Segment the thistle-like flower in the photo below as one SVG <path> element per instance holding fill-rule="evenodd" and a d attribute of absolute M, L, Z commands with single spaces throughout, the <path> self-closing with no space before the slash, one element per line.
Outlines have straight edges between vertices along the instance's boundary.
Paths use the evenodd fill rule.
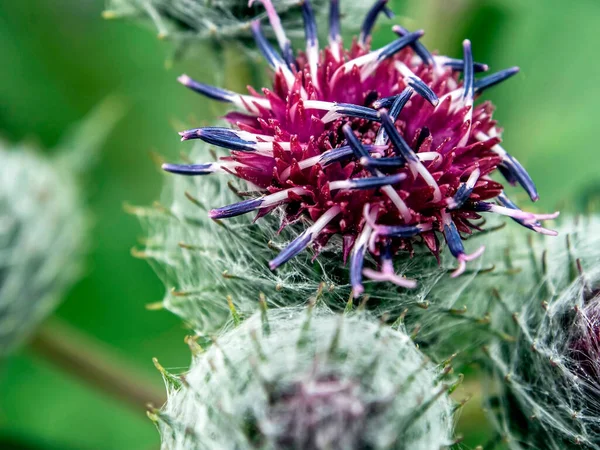
<path fill-rule="evenodd" d="M 433 55 L 418 41 L 424 32 L 410 32 L 399 26 L 393 27 L 399 38 L 378 50 L 370 50 L 370 36 L 378 14 L 388 11 L 385 0 L 377 0 L 363 22 L 361 34 L 346 51 L 340 38 L 339 1 L 331 0 L 329 45 L 320 52 L 313 10 L 309 0 L 301 2 L 305 28 L 306 50 L 295 54 L 270 0 L 262 0 L 279 44 L 280 53 L 267 41 L 257 20 L 251 24 L 256 43 L 274 72 L 273 88 L 244 95 L 201 83 L 183 75 L 179 80 L 184 86 L 213 99 L 235 105 L 241 112 L 231 112 L 225 117 L 233 128 L 207 127 L 181 132 L 182 140 L 199 139 L 230 150 L 230 155 L 214 163 L 186 165 L 164 164 L 164 170 L 185 175 L 204 175 L 223 171 L 249 182 L 255 189 L 245 201 L 211 210 L 210 218 L 221 219 L 256 211 L 259 218 L 280 206 L 285 206 L 282 228 L 304 216 L 311 224 L 268 264 L 273 271 L 310 246 L 322 248 L 334 234 L 343 237 L 343 260 L 350 259 L 350 277 L 355 297 L 363 291 L 362 276 L 411 288 L 417 283 L 395 273 L 392 257 L 399 252 L 412 252 L 414 244 L 423 243 L 437 257 L 440 251 L 440 233 L 459 264 L 452 276 L 463 274 L 467 262 L 483 254 L 483 246 L 468 255 L 460 236 L 479 229 L 481 213 L 489 212 L 504 215 L 539 233 L 554 234 L 539 223 L 558 214 L 537 214 L 521 211 L 504 193 L 504 186 L 490 177 L 497 168 L 510 184 L 519 183 L 535 202 L 539 196 L 526 170 L 500 145 L 499 130 L 492 118 L 493 107 L 488 102 L 475 106 L 475 98 L 490 87 L 514 75 L 519 69 L 512 68 L 475 80 L 475 74 L 488 68 L 473 61 L 470 41 L 463 41 L 463 60 Z M 367 251 L 379 260 L 379 269 L 362 267 Z"/>
<path fill-rule="evenodd" d="M 317 308 L 283 308 L 255 314 L 222 334 L 207 351 L 203 352 L 191 341 L 196 353 L 190 371 L 179 377 L 162 370 L 169 392 L 168 401 L 162 409 L 150 412 L 161 432 L 163 449 L 307 449 L 405 449 L 426 450 L 444 448 L 452 444 L 453 418 L 454 408 L 447 394 L 455 388 L 457 382 L 444 380 L 451 371 L 449 365 L 436 366 L 430 363 L 404 332 L 385 326 L 363 314 L 340 316 Z"/>

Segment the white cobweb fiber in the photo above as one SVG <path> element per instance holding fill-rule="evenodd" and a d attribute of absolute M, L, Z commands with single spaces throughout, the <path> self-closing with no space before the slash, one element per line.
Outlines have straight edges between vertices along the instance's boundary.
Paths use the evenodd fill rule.
<path fill-rule="evenodd" d="M 340 316 L 318 307 L 311 311 L 305 308 L 284 308 L 255 314 L 236 327 L 227 327 L 206 352 L 195 356 L 191 367 L 179 385 L 169 384 L 168 402 L 156 415 L 164 450 L 261 448 L 266 449 L 291 448 L 322 449 L 400 449 L 431 450 L 450 445 L 453 426 L 453 408 L 440 379 L 440 370 L 429 363 L 406 334 L 385 326 L 363 314 Z"/>
<path fill-rule="evenodd" d="M 161 37 L 173 36 L 200 39 L 215 39 L 219 40 L 251 38 L 250 24 L 252 20 L 261 19 L 267 24 L 267 17 L 264 9 L 258 0 L 249 9 L 247 0 L 108 0 L 104 17 L 128 17 L 149 19 Z M 273 4 L 281 17 L 283 27 L 290 38 L 301 38 L 305 35 L 299 0 L 273 0 Z M 348 31 L 356 31 L 372 3 L 368 2 L 341 2 L 344 28 Z M 312 6 L 320 26 L 321 35 L 325 36 L 329 2 L 325 0 L 312 0 Z M 265 31 L 270 32 L 270 27 L 265 27 Z"/>
<path fill-rule="evenodd" d="M 24 341 L 53 309 L 82 274 L 91 222 L 82 191 L 81 178 L 97 161 L 99 152 L 107 137 L 127 109 L 117 97 L 107 97 L 82 120 L 67 131 L 51 155 L 47 155 L 31 144 L 6 144 L 0 140 L 0 357 Z"/>
<path fill-rule="evenodd" d="M 88 225 L 74 177 L 65 168 L 25 145 L 10 148 L 0 143 L 0 355 L 11 349 L 27 336 L 31 331 L 54 307 L 79 275 L 84 252 L 83 245 Z"/>
<path fill-rule="evenodd" d="M 513 338 L 507 340 L 495 339 L 488 346 L 488 365 L 493 375 L 487 389 L 488 409 L 501 437 L 514 449 L 556 449 L 575 448 L 600 449 L 600 315 L 598 289 L 600 285 L 600 217 L 593 216 L 566 220 L 559 228 L 562 238 L 548 242 L 542 247 L 533 245 L 532 250 L 537 258 L 529 260 L 534 269 L 515 277 L 512 283 L 502 288 L 501 297 L 507 323 L 506 329 Z"/>

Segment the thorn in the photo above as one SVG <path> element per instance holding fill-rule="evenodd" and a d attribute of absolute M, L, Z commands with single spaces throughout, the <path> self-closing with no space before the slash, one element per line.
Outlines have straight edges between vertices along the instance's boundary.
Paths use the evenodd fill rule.
<path fill-rule="evenodd" d="M 104 10 L 103 12 L 102 10 L 101 16 L 103 19 L 110 20 L 115 19 L 119 17 L 116 11 L 110 10 Z"/>
<path fill-rule="evenodd" d="M 162 301 L 160 302 L 150 303 L 145 305 L 145 308 L 150 311 L 157 311 L 165 309 L 165 306 L 163 302 Z"/>
<path fill-rule="evenodd" d="M 459 374 L 457 380 L 448 387 L 448 395 L 451 395 L 462 383 L 464 379 L 464 375 L 463 374 Z"/>
<path fill-rule="evenodd" d="M 201 345 L 197 342 L 198 340 L 198 336 L 187 336 L 184 338 L 184 342 L 188 345 L 193 356 L 198 356 L 204 353 L 204 350 Z M 183 382 L 184 381 L 182 377 L 180 375 L 180 379 L 181 377 Z"/>
<path fill-rule="evenodd" d="M 181 388 L 181 382 L 179 378 L 169 372 L 159 363 L 158 359 L 154 357 L 152 361 L 155 367 L 161 374 L 165 380 L 167 382 L 173 387 L 177 389 Z"/>
<path fill-rule="evenodd" d="M 181 248 L 187 250 L 201 250 L 201 247 L 192 245 L 191 244 L 187 244 L 183 242 L 179 242 L 178 245 Z"/>
<path fill-rule="evenodd" d="M 366 309 L 366 305 L 370 298 L 371 297 L 367 294 L 366 294 L 362 296 L 362 299 L 358 307 L 358 311 L 362 312 L 363 311 Z"/>
<path fill-rule="evenodd" d="M 324 282 L 321 282 L 318 287 L 317 290 L 316 294 L 313 300 L 312 301 L 314 305 L 316 305 L 320 302 L 323 295 L 323 292 L 326 285 Z"/>
<path fill-rule="evenodd" d="M 413 340 L 416 338 L 421 329 L 421 325 L 420 324 L 416 324 L 410 336 L 410 339 Z"/>
<path fill-rule="evenodd" d="M 353 299 L 354 297 L 352 292 L 351 291 L 348 300 L 344 309 L 344 315 L 347 315 L 352 312 L 353 308 Z"/>
<path fill-rule="evenodd" d="M 450 309 L 449 312 L 450 314 L 455 315 L 462 315 L 467 313 L 467 306 L 465 305 L 461 308 Z"/>
<path fill-rule="evenodd" d="M 270 329 L 270 325 L 268 317 L 268 307 L 265 294 L 261 292 L 259 295 L 259 304 L 261 315 L 261 319 L 263 330 L 263 334 L 266 336 L 270 335 L 271 330 Z"/>
<path fill-rule="evenodd" d="M 162 167 L 162 165 L 166 163 L 166 160 L 162 155 L 155 151 L 150 151 L 149 154 L 150 158 L 155 165 L 159 168 L 159 171 Z"/>
<path fill-rule="evenodd" d="M 394 329 L 399 330 L 402 325 L 403 327 L 405 318 L 408 312 L 408 308 L 405 308 L 396 320 L 391 326 Z"/>
<path fill-rule="evenodd" d="M 232 299 L 231 295 L 227 295 L 227 300 L 228 304 L 235 327 L 238 327 L 242 321 L 242 320 L 236 309 Z"/>
<path fill-rule="evenodd" d="M 184 195 L 185 195 L 185 197 L 195 205 L 200 208 L 206 211 L 207 208 L 197 199 L 188 192 L 186 191 Z"/>
<path fill-rule="evenodd" d="M 344 317 L 343 316 L 339 316 L 338 321 L 338 323 L 333 336 L 329 347 L 328 354 L 330 357 L 334 356 L 334 355 L 338 349 L 339 345 L 341 332 L 342 330 Z"/>

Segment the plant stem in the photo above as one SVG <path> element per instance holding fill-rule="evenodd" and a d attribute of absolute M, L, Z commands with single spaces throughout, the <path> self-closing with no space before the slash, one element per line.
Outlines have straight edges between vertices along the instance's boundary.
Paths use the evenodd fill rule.
<path fill-rule="evenodd" d="M 96 390 L 109 396 L 134 409 L 138 412 L 146 408 L 149 403 L 159 407 L 165 402 L 166 396 L 163 391 L 147 380 L 146 376 L 110 349 L 56 318 L 52 318 L 39 328 L 37 333 L 30 342 L 30 348 L 37 354 L 71 376 L 80 380 Z"/>

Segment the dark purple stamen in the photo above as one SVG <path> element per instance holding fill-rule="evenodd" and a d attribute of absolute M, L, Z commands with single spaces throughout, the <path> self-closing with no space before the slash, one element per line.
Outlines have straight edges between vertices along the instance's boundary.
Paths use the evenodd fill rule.
<path fill-rule="evenodd" d="M 439 99 L 432 89 L 425 84 L 420 78 L 416 77 L 409 77 L 408 85 L 413 88 L 415 92 L 429 102 L 433 106 L 437 106 L 439 103 Z"/>
<path fill-rule="evenodd" d="M 503 161 L 499 167 L 502 173 L 510 184 L 517 182 L 521 185 L 530 197 L 532 201 L 536 201 L 540 198 L 535 184 L 529 174 L 516 158 L 507 153 L 503 154 Z"/>
<path fill-rule="evenodd" d="M 387 17 L 391 19 L 394 15 L 392 11 L 387 7 L 388 0 L 377 0 L 375 3 L 367 13 L 364 20 L 361 28 L 361 32 L 359 38 L 359 44 L 364 45 L 367 41 L 370 36 L 373 28 L 380 13 L 385 13 Z"/>
<path fill-rule="evenodd" d="M 479 212 L 487 212 L 491 210 L 493 206 L 493 204 L 488 202 L 482 201 L 472 201 L 467 204 L 468 208 L 474 211 Z M 510 208 L 513 209 L 518 209 L 516 208 Z"/>
<path fill-rule="evenodd" d="M 164 171 L 176 174 L 193 176 L 197 176 L 208 175 L 214 173 L 214 163 L 198 164 L 186 165 L 170 164 L 166 163 L 161 166 Z"/>
<path fill-rule="evenodd" d="M 350 282 L 353 290 L 353 294 L 356 299 L 363 291 L 362 280 L 362 274 L 365 254 L 367 249 L 367 243 L 358 241 L 355 245 L 350 256 L 350 265 L 349 269 Z"/>
<path fill-rule="evenodd" d="M 330 4 L 329 25 L 329 36 L 332 41 L 338 41 L 341 33 L 340 20 L 340 15 L 339 0 L 331 0 Z"/>
<path fill-rule="evenodd" d="M 392 56 L 400 51 L 404 48 L 421 38 L 424 34 L 424 30 L 420 30 L 415 32 L 411 33 L 390 43 L 378 50 L 379 54 L 377 60 L 382 61 Z"/>
<path fill-rule="evenodd" d="M 421 130 L 418 137 L 417 136 L 416 144 L 415 148 L 418 150 L 426 139 L 431 135 L 431 133 L 428 127 L 424 126 Z"/>
<path fill-rule="evenodd" d="M 371 121 L 380 121 L 378 111 L 372 108 L 352 104 L 344 103 L 337 103 L 335 108 L 337 113 L 344 116 L 354 117 L 363 119 Z"/>
<path fill-rule="evenodd" d="M 464 70 L 464 61 L 460 59 L 447 58 L 443 63 L 444 66 L 450 68 L 455 71 L 460 71 Z M 485 72 L 490 69 L 487 64 L 479 63 L 475 62 L 473 65 L 473 69 L 475 73 Z"/>
<path fill-rule="evenodd" d="M 284 264 L 296 256 L 309 246 L 312 240 L 312 232 L 307 230 L 303 232 L 295 239 L 275 258 L 269 262 L 269 266 L 271 270 L 276 270 L 280 266 Z"/>
<path fill-rule="evenodd" d="M 355 153 L 351 146 L 343 146 L 329 151 L 323 154 L 319 160 L 319 165 L 320 163 L 323 168 L 331 164 L 353 156 Z M 363 147 L 366 151 L 370 153 L 375 150 L 375 146 L 364 145 Z"/>
<path fill-rule="evenodd" d="M 413 89 L 407 86 L 399 95 L 392 97 L 388 97 L 388 99 L 394 99 L 388 112 L 389 118 L 394 124 L 402 110 L 409 100 L 413 94 Z M 378 143 L 383 143 L 387 142 L 388 136 L 385 127 L 381 127 L 379 133 L 381 133 L 381 137 L 378 136 Z"/>
<path fill-rule="evenodd" d="M 402 157 L 391 157 L 387 158 L 362 158 L 360 162 L 365 167 L 370 167 L 384 170 L 387 169 L 394 169 L 402 167 L 405 165 L 405 159 Z"/>
<path fill-rule="evenodd" d="M 452 205 L 448 208 L 452 210 L 457 209 L 463 206 L 467 200 L 469 200 L 474 188 L 473 187 L 469 187 L 467 183 L 461 183 L 454 196 L 452 199 Z"/>
<path fill-rule="evenodd" d="M 387 113 L 381 112 L 380 114 L 383 126 L 391 141 L 397 156 L 403 157 L 406 161 L 419 162 L 418 158 L 414 152 L 395 127 L 394 122 L 390 118 Z"/>
<path fill-rule="evenodd" d="M 248 141 L 240 138 L 235 132 L 230 129 L 217 127 L 207 127 L 203 128 L 195 129 L 185 131 L 178 133 L 182 136 L 182 140 L 200 139 L 207 143 L 232 150 L 243 151 L 255 151 L 256 142 L 252 141 Z"/>
<path fill-rule="evenodd" d="M 474 89 L 476 94 L 481 94 L 485 90 L 490 88 L 510 78 L 515 75 L 520 71 L 519 67 L 515 67 L 506 69 L 490 75 L 481 79 L 475 81 Z"/>
<path fill-rule="evenodd" d="M 233 92 L 223 89 L 202 83 L 195 80 L 186 75 L 183 75 L 178 78 L 179 82 L 188 88 L 200 94 L 212 99 L 223 102 L 231 103 L 237 94 Z"/>
<path fill-rule="evenodd" d="M 250 199 L 239 202 L 234 204 L 211 210 L 209 213 L 209 217 L 213 219 L 220 219 L 229 218 L 248 213 L 257 209 L 261 206 L 265 199 L 259 198 L 254 199 Z"/>
<path fill-rule="evenodd" d="M 251 29 L 257 46 L 270 66 L 273 68 L 277 68 L 279 65 L 284 64 L 284 61 L 267 40 L 262 31 L 261 26 L 259 21 L 253 21 L 251 24 Z"/>
<path fill-rule="evenodd" d="M 390 185 L 394 185 L 407 178 L 407 175 L 403 173 L 395 174 L 394 175 L 386 176 L 364 178 L 344 180 L 330 183 L 335 186 L 335 183 L 339 183 L 345 185 L 341 188 L 347 189 L 368 190 Z"/>
<path fill-rule="evenodd" d="M 352 149 L 356 157 L 360 160 L 360 158 L 369 158 L 370 154 L 355 135 L 350 125 L 347 124 L 342 127 L 343 132 L 348 144 Z M 377 172 L 375 168 L 366 168 L 373 174 L 371 175 L 377 176 Z"/>
<path fill-rule="evenodd" d="M 431 65 L 433 62 L 433 56 L 428 50 L 420 41 L 416 41 L 410 46 L 426 65 Z M 411 32 L 399 25 L 394 25 L 393 30 L 397 35 L 401 36 L 405 36 Z"/>
<path fill-rule="evenodd" d="M 502 206 L 511 209 L 520 211 L 522 210 L 503 193 L 499 194 L 496 199 Z M 538 222 L 532 222 L 534 223 L 527 222 L 521 219 L 511 217 L 512 220 L 521 225 L 527 228 L 535 231 L 535 227 L 541 227 L 541 224 Z M 483 202 L 477 202 L 480 203 L 485 203 Z"/>
<path fill-rule="evenodd" d="M 464 90 L 463 99 L 472 99 L 474 95 L 474 75 L 473 58 L 471 42 L 469 40 L 465 40 L 463 43 L 464 60 L 463 58 L 464 63 L 463 68 Z"/>
<path fill-rule="evenodd" d="M 450 251 L 453 256 L 457 258 L 465 253 L 464 248 L 461 237 L 453 221 L 451 221 L 447 224 L 444 224 L 444 235 Z"/>
<path fill-rule="evenodd" d="M 385 97 L 380 99 L 373 102 L 373 108 L 378 109 L 386 108 L 390 108 L 398 96 L 399 95 L 395 95 L 393 96 Z"/>
<path fill-rule="evenodd" d="M 377 225 L 376 231 L 378 235 L 384 236 L 402 238 L 409 238 L 418 235 L 422 230 L 419 226 L 409 225 L 390 226 L 382 225 Z"/>
<path fill-rule="evenodd" d="M 313 9 L 311 5 L 310 0 L 303 0 L 301 4 L 301 8 L 305 31 L 305 36 L 308 43 L 312 46 L 317 45 L 317 29 L 316 22 Z"/>

